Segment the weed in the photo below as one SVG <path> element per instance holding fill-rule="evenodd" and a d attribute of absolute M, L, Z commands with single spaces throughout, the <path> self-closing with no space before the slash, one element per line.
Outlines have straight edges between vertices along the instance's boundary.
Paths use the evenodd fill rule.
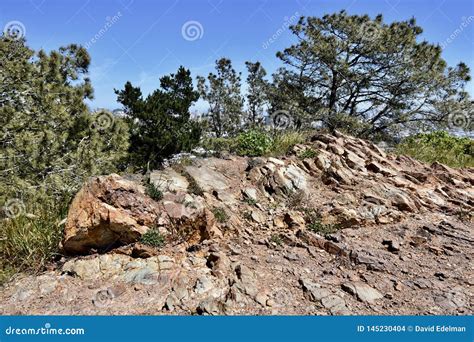
<path fill-rule="evenodd" d="M 229 217 L 229 216 L 223 208 L 218 207 L 214 207 L 212 210 L 212 212 L 218 223 L 224 223 L 228 221 Z"/>
<path fill-rule="evenodd" d="M 162 199 L 163 197 L 163 192 L 159 189 L 152 183 L 150 182 L 146 184 L 145 189 L 145 193 L 151 198 L 156 201 L 158 201 Z"/>
<path fill-rule="evenodd" d="M 155 228 L 151 228 L 153 229 L 149 229 L 146 233 L 141 236 L 140 242 L 146 245 L 154 247 L 160 247 L 164 245 L 165 241 L 165 240 L 161 233 Z"/>
<path fill-rule="evenodd" d="M 280 236 L 276 234 L 273 234 L 270 239 L 271 244 L 272 243 L 275 243 L 276 245 L 281 246 L 283 242 Z"/>
<path fill-rule="evenodd" d="M 306 149 L 298 154 L 298 158 L 303 159 L 314 159 L 318 154 L 318 152 L 313 149 L 309 148 Z"/>

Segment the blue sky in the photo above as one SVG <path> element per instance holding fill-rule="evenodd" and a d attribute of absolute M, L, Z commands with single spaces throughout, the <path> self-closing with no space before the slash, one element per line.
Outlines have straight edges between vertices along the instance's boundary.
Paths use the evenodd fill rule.
<path fill-rule="evenodd" d="M 95 97 L 90 107 L 119 108 L 113 88 L 121 88 L 128 79 L 146 94 L 159 86 L 159 77 L 175 71 L 181 64 L 191 69 L 193 76 L 205 75 L 213 69 L 214 61 L 221 57 L 229 57 L 238 71 L 245 71 L 244 61 L 260 60 L 270 73 L 281 65 L 274 53 L 292 44 L 293 38 L 285 24 L 294 22 L 297 16 L 319 16 L 345 9 L 351 14 L 367 14 L 374 16 L 381 12 L 387 22 L 415 17 L 418 24 L 424 28 L 423 38 L 431 42 L 441 43 L 444 48 L 443 56 L 451 66 L 461 61 L 467 62 L 474 74 L 474 1 L 470 0 L 164 0 L 157 1 L 145 0 L 1 0 L 0 5 L 0 23 L 1 27 L 12 21 L 18 21 L 23 25 L 28 43 L 32 48 L 51 50 L 70 43 L 87 44 L 92 60 L 90 74 L 95 91 Z M 474 86 L 472 81 L 467 88 L 474 96 Z"/>

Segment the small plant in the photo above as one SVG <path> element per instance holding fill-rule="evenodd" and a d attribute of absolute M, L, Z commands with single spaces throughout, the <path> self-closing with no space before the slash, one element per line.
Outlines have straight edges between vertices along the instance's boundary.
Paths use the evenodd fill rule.
<path fill-rule="evenodd" d="M 202 196 L 204 193 L 203 189 L 201 188 L 194 178 L 189 173 L 184 167 L 184 166 L 180 164 L 177 164 L 173 166 L 174 170 L 179 173 L 184 177 L 185 177 L 188 182 L 188 191 L 193 194 L 198 196 Z"/>
<path fill-rule="evenodd" d="M 145 193 L 154 200 L 157 201 L 161 200 L 163 197 L 163 192 L 154 185 L 153 183 L 149 182 L 146 184 Z"/>
<path fill-rule="evenodd" d="M 242 156 L 247 156 L 252 157 L 263 156 L 269 152 L 272 144 L 272 140 L 270 136 L 265 132 L 261 130 L 249 130 L 238 135 L 236 140 L 237 144 L 237 153 Z"/>
<path fill-rule="evenodd" d="M 228 221 L 229 217 L 225 210 L 222 208 L 218 207 L 214 207 L 212 210 L 212 212 L 214 215 L 218 223 L 224 223 Z"/>
<path fill-rule="evenodd" d="M 430 163 L 437 162 L 445 164 L 454 167 L 474 167 L 474 141 L 467 137 L 459 137 L 452 135 L 445 131 L 436 131 L 431 133 L 419 134 L 404 139 L 396 148 L 396 153 L 401 154 L 408 155 L 418 160 Z"/>
<path fill-rule="evenodd" d="M 275 243 L 276 245 L 281 246 L 283 242 L 280 236 L 276 234 L 273 234 L 270 239 L 271 244 L 272 243 Z"/>
<path fill-rule="evenodd" d="M 283 156 L 288 154 L 292 149 L 295 145 L 303 143 L 306 141 L 306 136 L 304 133 L 295 131 L 285 131 L 283 132 L 278 132 L 273 136 L 271 149 L 269 154 L 276 156 Z"/>
<path fill-rule="evenodd" d="M 312 209 L 304 209 L 305 214 L 305 218 L 306 224 L 308 229 L 314 232 L 325 236 L 334 233 L 341 228 L 338 224 L 324 224 L 321 220 L 321 216 L 316 210 Z"/>
<path fill-rule="evenodd" d="M 257 203 L 257 202 L 254 198 L 248 197 L 247 196 L 244 200 L 244 202 L 251 206 L 255 206 Z"/>
<path fill-rule="evenodd" d="M 140 242 L 146 245 L 154 247 L 160 247 L 164 245 L 165 241 L 165 240 L 161 233 L 155 228 L 149 229 L 146 233 L 141 236 Z"/>
<path fill-rule="evenodd" d="M 308 148 L 298 154 L 298 158 L 303 159 L 313 159 L 319 154 L 314 149 Z"/>

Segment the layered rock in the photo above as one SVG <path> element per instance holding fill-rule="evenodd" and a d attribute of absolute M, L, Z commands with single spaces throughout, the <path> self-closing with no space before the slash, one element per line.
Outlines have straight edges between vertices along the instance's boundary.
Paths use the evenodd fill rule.
<path fill-rule="evenodd" d="M 63 247 L 68 254 L 91 254 L 87 256 L 68 257 L 52 270 L 38 277 L 28 276 L 7 285 L 1 295 L 0 313 L 59 314 L 303 314 L 341 315 L 354 314 L 473 314 L 472 289 L 474 282 L 473 255 L 474 236 L 472 220 L 474 201 L 474 169 L 453 169 L 437 163 L 428 165 L 404 156 L 389 155 L 369 142 L 337 133 L 333 135 L 315 134 L 307 144 L 295 146 L 293 155 L 279 158 L 247 158 L 239 157 L 196 159 L 190 164 L 176 165 L 151 173 L 150 180 L 164 195 L 158 202 L 147 196 L 142 185 L 115 175 L 95 177 L 88 181 L 74 199 L 67 218 Z M 151 229 L 157 229 L 166 241 L 162 247 L 153 247 L 140 244 L 141 236 Z M 316 151 L 315 157 L 303 159 L 299 157 L 306 148 Z"/>

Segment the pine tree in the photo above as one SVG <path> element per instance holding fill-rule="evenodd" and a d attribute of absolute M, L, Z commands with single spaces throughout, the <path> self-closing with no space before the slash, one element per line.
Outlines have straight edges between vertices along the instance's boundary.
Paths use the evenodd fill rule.
<path fill-rule="evenodd" d="M 243 106 L 243 98 L 241 94 L 241 79 L 240 74 L 233 69 L 231 61 L 225 58 L 216 61 L 216 74 L 210 72 L 207 78 L 207 83 L 205 78 L 201 76 L 198 77 L 198 89 L 203 99 L 208 102 L 209 106 L 208 115 L 212 132 L 218 137 L 226 136 L 235 134 L 241 129 L 243 122 L 242 118 Z"/>

